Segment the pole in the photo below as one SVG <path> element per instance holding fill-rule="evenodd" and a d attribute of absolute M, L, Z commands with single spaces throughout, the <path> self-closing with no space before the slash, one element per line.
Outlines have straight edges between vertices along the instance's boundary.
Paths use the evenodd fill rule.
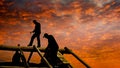
<path fill-rule="evenodd" d="M 50 66 L 50 64 L 45 57 L 42 56 L 42 54 L 39 49 L 35 46 L 34 47 L 37 51 L 38 53 L 46 63 L 49 67 L 49 68 L 53 68 L 51 64 Z"/>
<path fill-rule="evenodd" d="M 28 59 L 27 63 L 29 63 L 30 60 L 32 56 L 33 52 L 32 50 L 31 52 Z"/>
<path fill-rule="evenodd" d="M 81 59 L 73 52 L 71 51 L 73 50 L 68 49 L 70 48 L 65 47 L 65 50 L 70 53 L 77 59 L 84 65 L 88 68 L 90 68 L 90 66 Z"/>

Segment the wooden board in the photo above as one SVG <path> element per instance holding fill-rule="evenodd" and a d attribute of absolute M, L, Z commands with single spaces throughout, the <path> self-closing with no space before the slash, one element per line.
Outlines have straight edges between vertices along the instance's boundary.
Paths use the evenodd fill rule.
<path fill-rule="evenodd" d="M 34 51 L 32 52 L 36 52 L 36 51 L 33 46 L 28 46 L 30 47 L 26 46 L 12 46 L 4 45 L 0 45 L 0 50 L 13 51 L 19 50 L 19 48 L 23 51 L 29 52 Z M 45 48 L 43 48 L 39 47 L 38 49 L 42 52 L 46 51 L 45 50 Z M 60 52 L 65 52 L 65 49 L 59 49 Z"/>

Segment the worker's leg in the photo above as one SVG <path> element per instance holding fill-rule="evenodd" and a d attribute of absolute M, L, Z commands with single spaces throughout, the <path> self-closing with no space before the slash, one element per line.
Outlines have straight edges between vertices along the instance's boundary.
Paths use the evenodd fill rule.
<path fill-rule="evenodd" d="M 30 42 L 28 46 L 32 46 L 34 40 L 36 36 L 34 33 L 33 36 L 31 38 Z"/>
<path fill-rule="evenodd" d="M 40 35 L 38 35 L 37 38 L 38 47 L 40 47 L 41 46 L 40 41 Z"/>

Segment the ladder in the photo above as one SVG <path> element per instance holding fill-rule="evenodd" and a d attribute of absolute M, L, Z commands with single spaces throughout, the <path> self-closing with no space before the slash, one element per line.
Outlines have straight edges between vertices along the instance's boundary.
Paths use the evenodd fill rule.
<path fill-rule="evenodd" d="M 64 57 L 61 53 L 62 52 L 58 51 L 57 56 L 60 62 L 60 64 L 61 68 L 73 68 L 71 64 L 70 66 L 70 64 Z"/>

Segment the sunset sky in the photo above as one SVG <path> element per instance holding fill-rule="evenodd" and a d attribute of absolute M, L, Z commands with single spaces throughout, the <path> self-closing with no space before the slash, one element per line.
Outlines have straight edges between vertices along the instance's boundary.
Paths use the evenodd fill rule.
<path fill-rule="evenodd" d="M 32 34 L 29 33 L 34 29 L 34 25 L 31 21 L 36 20 L 41 23 L 42 31 L 41 38 L 41 42 L 42 46 L 40 47 L 46 47 L 47 45 L 47 40 L 43 38 L 43 34 L 46 33 L 51 34 L 54 36 L 58 43 L 60 48 L 67 47 L 71 49 L 88 64 L 93 68 L 118 68 L 120 67 L 119 62 L 120 64 L 120 0 L 0 0 L 0 44 L 2 44 L 12 46 L 16 46 L 17 44 L 21 44 L 21 46 L 27 46 L 29 42 L 32 35 Z M 75 68 L 84 68 L 81 64 L 74 60 L 71 60 L 71 57 L 67 56 L 68 58 Z M 2 51 L 0 51 L 0 55 L 3 54 L 0 57 L 0 61 L 6 61 L 6 58 L 10 58 Z M 33 43 L 36 44 L 36 41 Z"/>

